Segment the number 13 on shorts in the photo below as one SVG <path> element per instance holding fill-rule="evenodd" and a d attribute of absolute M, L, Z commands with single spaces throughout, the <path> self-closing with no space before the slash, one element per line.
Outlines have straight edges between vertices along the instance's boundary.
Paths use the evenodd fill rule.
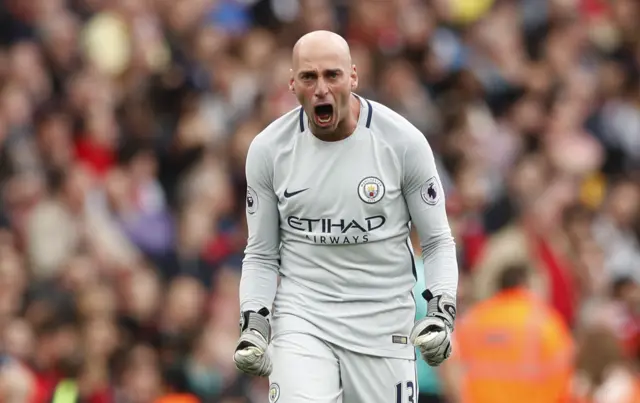
<path fill-rule="evenodd" d="M 415 387 L 413 381 L 410 380 L 405 382 L 401 382 L 395 385 L 395 394 L 396 398 L 395 403 L 417 403 L 415 400 Z"/>

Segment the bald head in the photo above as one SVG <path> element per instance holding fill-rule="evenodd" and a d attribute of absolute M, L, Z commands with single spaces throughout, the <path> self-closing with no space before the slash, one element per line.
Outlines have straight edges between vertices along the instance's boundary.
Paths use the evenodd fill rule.
<path fill-rule="evenodd" d="M 306 34 L 299 39 L 293 47 L 292 64 L 294 71 L 298 68 L 302 61 L 307 60 L 313 61 L 318 58 L 330 56 L 343 63 L 348 69 L 351 65 L 351 58 L 349 45 L 344 38 L 334 32 L 322 30 L 318 30 Z"/>

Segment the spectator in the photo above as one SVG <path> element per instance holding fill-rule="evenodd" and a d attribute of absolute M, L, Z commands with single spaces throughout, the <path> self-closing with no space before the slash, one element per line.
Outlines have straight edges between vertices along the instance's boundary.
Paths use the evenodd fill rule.
<path fill-rule="evenodd" d="M 556 311 L 545 306 L 543 302 L 526 290 L 527 268 L 523 266 L 510 266 L 501 274 L 498 294 L 472 308 L 462 317 L 456 328 L 455 361 L 461 372 L 460 401 L 471 401 L 481 403 L 509 402 L 516 398 L 523 402 L 557 402 L 566 392 L 571 373 L 573 354 L 573 341 L 568 329 Z"/>
<path fill-rule="evenodd" d="M 624 403 L 630 403 L 640 400 L 640 382 L 634 374 L 634 370 L 628 367 L 628 361 L 623 353 L 621 346 L 614 333 L 608 328 L 601 326 L 590 326 L 582 332 L 580 340 L 580 354 L 577 359 L 577 373 L 574 381 L 571 398 L 577 403 L 599 402 Z M 592 353 L 587 354 L 590 348 Z"/>

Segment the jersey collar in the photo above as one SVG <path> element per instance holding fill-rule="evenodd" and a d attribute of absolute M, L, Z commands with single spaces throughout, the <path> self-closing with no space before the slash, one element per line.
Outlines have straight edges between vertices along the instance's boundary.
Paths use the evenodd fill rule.
<path fill-rule="evenodd" d="M 373 109 L 371 104 L 369 100 L 356 94 L 357 93 L 351 93 L 359 100 L 361 107 L 361 112 L 358 121 L 358 126 L 363 126 L 369 129 L 370 127 L 373 113 Z M 305 122 L 306 120 L 306 115 L 303 108 L 301 106 L 299 109 L 299 124 L 300 132 L 304 132 L 306 128 Z M 366 106 L 367 111 L 365 114 L 362 109 Z"/>

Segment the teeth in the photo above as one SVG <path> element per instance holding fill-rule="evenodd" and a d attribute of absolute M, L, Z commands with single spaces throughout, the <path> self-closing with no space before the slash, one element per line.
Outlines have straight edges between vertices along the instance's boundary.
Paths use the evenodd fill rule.
<path fill-rule="evenodd" d="M 330 115 L 326 117 L 322 117 L 318 116 L 318 118 L 319 122 L 323 123 L 327 123 L 331 120 L 331 116 Z"/>

